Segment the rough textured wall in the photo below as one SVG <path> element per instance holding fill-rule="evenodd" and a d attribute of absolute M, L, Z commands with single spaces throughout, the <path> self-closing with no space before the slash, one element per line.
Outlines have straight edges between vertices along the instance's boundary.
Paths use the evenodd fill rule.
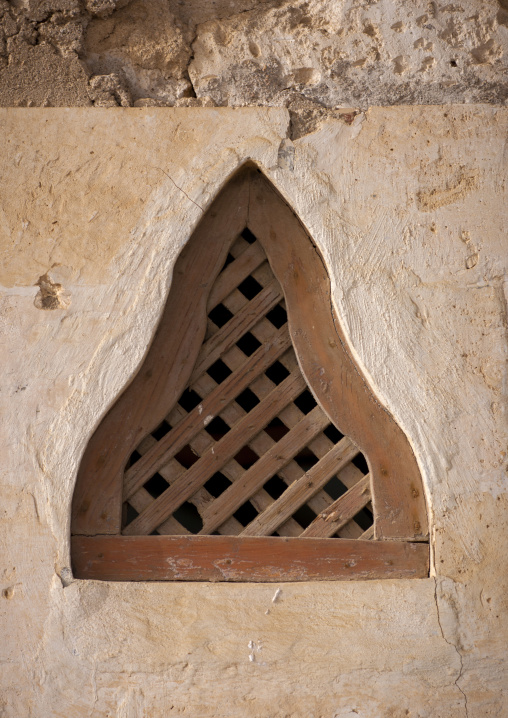
<path fill-rule="evenodd" d="M 339 107 L 365 108 L 371 105 L 465 103 L 477 102 L 504 103 L 507 97 L 508 0 L 296 0 L 216 0 L 0 0 L 0 104 L 7 106 L 78 106 L 207 105 L 230 106 L 263 105 L 281 106 L 308 113 Z"/>
<path fill-rule="evenodd" d="M 374 108 L 353 118 L 324 120 L 318 129 L 290 142 L 290 113 L 284 109 L 1 110 L 0 129 L 7 138 L 0 160 L 0 231 L 5 261 L 1 278 L 2 370 L 0 584 L 0 714 L 6 718 L 165 718 L 183 715 L 202 718 L 504 718 L 508 713 L 506 655 L 508 606 L 506 404 L 507 392 L 506 173 L 508 109 L 448 106 L 423 108 Z M 275 602 L 276 584 L 122 584 L 73 580 L 69 564 L 69 517 L 74 478 L 86 440 L 141 361 L 167 294 L 175 258 L 222 184 L 247 157 L 257 163 L 295 209 L 321 249 L 329 267 L 338 315 L 375 389 L 408 434 L 423 472 L 431 516 L 433 575 L 425 580 L 283 584 Z"/>

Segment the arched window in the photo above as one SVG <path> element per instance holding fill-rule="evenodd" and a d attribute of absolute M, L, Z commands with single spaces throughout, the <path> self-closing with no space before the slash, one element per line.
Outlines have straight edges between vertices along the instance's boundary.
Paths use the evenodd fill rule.
<path fill-rule="evenodd" d="M 394 419 L 373 394 L 350 353 L 332 305 L 329 279 L 322 257 L 301 223 L 260 171 L 251 165 L 239 171 L 216 198 L 176 262 L 170 293 L 157 332 L 139 372 L 101 422 L 86 448 L 77 477 L 72 514 L 72 560 L 75 577 L 114 580 L 196 580 L 265 581 L 428 576 L 427 516 L 420 473 L 410 445 Z"/>

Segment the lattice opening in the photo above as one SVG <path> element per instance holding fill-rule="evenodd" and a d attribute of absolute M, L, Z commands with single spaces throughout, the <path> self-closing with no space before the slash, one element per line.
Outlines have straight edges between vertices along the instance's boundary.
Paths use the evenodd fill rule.
<path fill-rule="evenodd" d="M 275 278 L 260 243 L 250 230 L 244 230 L 233 244 L 208 299 L 206 335 L 187 386 L 167 418 L 138 445 L 130 457 L 124 476 L 124 504 L 122 528 L 123 535 L 189 535 L 270 536 L 338 538 L 372 538 L 373 519 L 367 461 L 354 444 L 340 433 L 317 404 L 302 375 L 289 335 L 287 314 L 282 289 Z"/>

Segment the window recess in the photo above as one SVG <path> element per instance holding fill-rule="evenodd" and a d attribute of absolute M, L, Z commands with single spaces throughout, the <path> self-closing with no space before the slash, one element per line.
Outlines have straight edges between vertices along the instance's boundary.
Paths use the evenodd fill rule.
<path fill-rule="evenodd" d="M 428 572 L 427 519 L 420 474 L 410 444 L 394 420 L 373 395 L 350 354 L 332 306 L 329 279 L 322 258 L 298 219 L 256 167 L 248 166 L 234 176 L 209 209 L 176 263 L 171 290 L 159 327 L 141 369 L 93 434 L 82 459 L 74 495 L 72 521 L 72 560 L 75 577 L 114 580 L 294 581 L 427 576 Z"/>

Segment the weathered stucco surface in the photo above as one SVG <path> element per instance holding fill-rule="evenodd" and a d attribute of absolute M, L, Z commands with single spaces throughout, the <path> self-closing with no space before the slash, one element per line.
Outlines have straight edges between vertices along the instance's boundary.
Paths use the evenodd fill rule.
<path fill-rule="evenodd" d="M 372 108 L 364 114 L 327 119 L 292 143 L 290 115 L 286 109 L 0 110 L 4 151 L 0 160 L 0 231 L 2 242 L 2 432 L 0 716 L 163 718 L 168 716 L 286 718 L 501 718 L 508 715 L 506 656 L 507 569 L 506 294 L 506 167 L 508 110 L 485 106 Z M 274 603 L 274 585 L 180 584 L 121 584 L 73 581 L 69 565 L 69 509 L 78 462 L 89 435 L 141 362 L 169 288 L 173 263 L 205 209 L 232 172 L 249 157 L 256 162 L 297 212 L 325 256 L 331 274 L 336 308 L 354 349 L 376 391 L 406 430 L 422 468 L 430 507 L 434 558 L 432 577 L 418 581 L 283 584 Z"/>
<path fill-rule="evenodd" d="M 0 0 L 0 104 L 4 106 L 52 106 L 209 105 L 230 106 L 263 105 L 290 107 L 294 110 L 377 105 L 470 102 L 504 103 L 507 99 L 508 0 L 307 0 L 38 0 Z"/>

